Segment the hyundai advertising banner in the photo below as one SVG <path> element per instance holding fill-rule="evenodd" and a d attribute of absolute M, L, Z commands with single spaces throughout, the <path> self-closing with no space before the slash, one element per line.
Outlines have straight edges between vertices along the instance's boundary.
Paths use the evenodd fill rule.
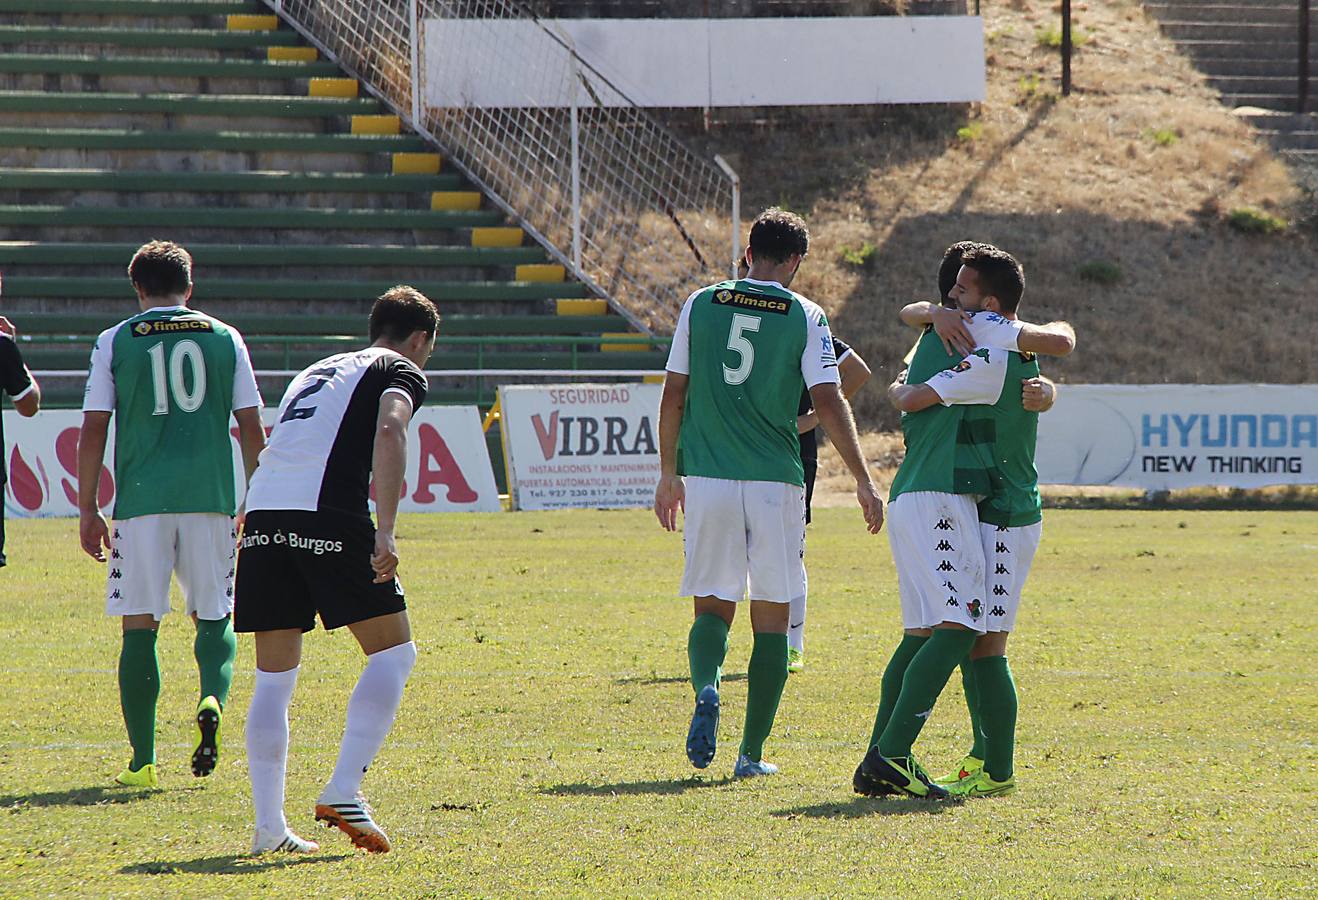
<path fill-rule="evenodd" d="M 1273 485 L 1318 483 L 1318 385 L 1062 385 L 1055 408 L 1040 416 L 1037 461 L 1041 484 L 1108 485 L 1163 490 L 1203 486 L 1255 488 Z"/>
<path fill-rule="evenodd" d="M 421 408 L 413 418 L 408 435 L 408 457 L 400 511 L 409 512 L 499 511 L 501 506 L 477 407 L 434 406 Z M 9 478 L 4 488 L 4 503 L 7 517 L 53 517 L 77 515 L 77 445 L 82 413 L 75 410 L 43 411 L 28 420 L 7 409 L 4 414 L 5 462 Z M 100 482 L 99 503 L 108 513 L 113 507 L 113 421 Z M 238 497 L 243 497 L 242 470 L 235 427 L 231 433 Z M 278 410 L 270 407 L 263 412 L 268 431 Z"/>
<path fill-rule="evenodd" d="M 500 387 L 501 429 L 513 509 L 606 508 L 650 507 L 660 472 L 657 424 L 662 384 L 575 384 L 569 385 Z"/>

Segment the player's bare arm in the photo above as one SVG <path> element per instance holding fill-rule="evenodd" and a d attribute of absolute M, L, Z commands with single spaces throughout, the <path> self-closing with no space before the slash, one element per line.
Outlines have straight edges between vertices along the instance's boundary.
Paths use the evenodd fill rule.
<path fill-rule="evenodd" d="M 1057 390 L 1056 384 L 1044 376 L 1022 380 L 1022 405 L 1025 411 L 1041 413 L 1049 411 L 1053 406 L 1056 400 Z"/>
<path fill-rule="evenodd" d="M 685 404 L 689 375 L 667 371 L 660 405 L 659 426 L 661 474 L 656 490 L 654 509 L 661 526 L 670 532 L 677 529 L 677 511 L 684 506 L 684 483 L 676 471 L 677 447 Z"/>
<path fill-rule="evenodd" d="M 922 301 L 906 305 L 900 312 L 902 322 L 913 327 L 922 328 L 932 325 L 948 353 L 956 352 L 965 355 L 974 349 L 975 342 L 965 323 L 971 318 L 968 312 L 952 307 L 947 307 L 927 301 Z"/>
<path fill-rule="evenodd" d="M 35 416 L 40 409 L 41 395 L 40 387 L 35 378 L 32 377 L 29 369 L 28 376 L 31 382 L 31 386 L 27 392 L 11 400 L 15 410 L 20 416 L 27 417 Z"/>
<path fill-rule="evenodd" d="M 888 400 L 895 408 L 905 413 L 917 412 L 940 403 L 941 399 L 938 393 L 928 384 L 909 385 L 905 383 L 906 372 L 904 369 L 889 387 L 887 393 Z"/>
<path fill-rule="evenodd" d="M 818 417 L 840 455 L 855 479 L 857 487 L 856 493 L 869 533 L 876 534 L 882 527 L 884 515 L 882 499 L 865 462 L 849 405 L 846 401 L 838 384 L 825 382 L 810 388 L 811 399 Z"/>
<path fill-rule="evenodd" d="M 1042 325 L 1024 324 L 1018 339 L 1018 349 L 1025 352 L 1058 357 L 1069 355 L 1075 348 L 1075 332 L 1071 325 L 1064 321 L 1055 321 Z"/>
<path fill-rule="evenodd" d="M 399 563 L 395 534 L 396 519 L 406 464 L 407 429 L 412 413 L 411 402 L 396 391 L 388 391 L 381 397 L 374 441 L 372 468 L 376 491 L 376 534 L 374 551 L 371 562 L 377 584 L 386 582 L 394 577 Z"/>
<path fill-rule="evenodd" d="M 871 369 L 853 348 L 838 365 L 842 393 L 849 402 L 871 377 Z M 797 417 L 798 434 L 803 434 L 817 427 L 819 423 L 817 415 L 812 411 Z"/>
<path fill-rule="evenodd" d="M 100 411 L 85 412 L 79 440 L 77 458 L 78 480 L 79 533 L 82 550 L 99 562 L 106 562 L 105 550 L 111 547 L 108 525 L 98 506 L 99 481 L 108 435 L 111 413 Z"/>
<path fill-rule="evenodd" d="M 258 465 L 259 456 L 265 446 L 265 431 L 261 421 L 259 406 L 235 410 L 233 414 L 237 424 L 239 433 L 238 438 L 246 478 L 249 482 Z"/>

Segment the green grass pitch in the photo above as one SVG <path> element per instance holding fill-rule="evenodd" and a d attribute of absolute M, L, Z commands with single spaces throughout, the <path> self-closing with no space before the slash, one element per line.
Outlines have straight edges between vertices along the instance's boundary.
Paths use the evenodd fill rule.
<path fill-rule="evenodd" d="M 684 657 L 690 602 L 676 597 L 682 545 L 643 511 L 405 517 L 400 527 L 404 579 L 420 656 L 394 731 L 364 786 L 396 848 L 386 857 L 354 853 L 343 835 L 313 827 L 310 809 L 333 764 L 348 695 L 362 661 L 348 633 L 310 634 L 293 709 L 287 809 L 294 829 L 323 843 L 316 857 L 246 857 L 252 834 L 241 727 L 252 684 L 252 642 L 243 638 L 217 774 L 199 781 L 187 769 L 196 681 L 189 623 L 176 613 L 163 623 L 158 792 L 114 788 L 110 780 L 129 757 L 116 698 L 117 621 L 102 616 L 104 570 L 79 554 L 73 521 L 12 522 L 0 613 L 0 895 L 11 896 L 750 896 L 1298 897 L 1318 889 L 1318 748 L 1318 578 L 1318 513 L 1056 511 L 1049 514 L 1011 655 L 1021 693 L 1017 795 L 956 806 L 857 798 L 849 788 L 876 706 L 879 675 L 900 628 L 894 575 L 885 537 L 867 537 L 855 509 L 819 511 L 807 544 L 812 592 L 805 674 L 791 676 L 766 757 L 783 767 L 777 778 L 741 784 L 729 780 L 743 713 L 749 621 L 735 625 L 725 674 L 723 744 L 712 767 L 695 778 L 682 749 L 692 704 Z M 960 758 L 968 740 L 958 678 L 954 677 L 918 745 L 924 761 L 939 772 Z"/>

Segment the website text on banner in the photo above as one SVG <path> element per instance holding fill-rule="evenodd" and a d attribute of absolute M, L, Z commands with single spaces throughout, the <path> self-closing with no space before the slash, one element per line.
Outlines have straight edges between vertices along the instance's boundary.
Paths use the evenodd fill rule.
<path fill-rule="evenodd" d="M 646 507 L 652 504 L 660 470 L 657 425 L 662 384 L 575 384 L 568 385 L 500 387 L 499 396 L 506 468 L 513 509 L 606 508 Z"/>
<path fill-rule="evenodd" d="M 455 407 L 424 407 L 416 413 L 408 437 L 408 456 L 401 512 L 499 511 L 501 507 L 478 412 L 475 406 Z M 72 517 L 77 515 L 77 446 L 82 414 L 74 409 L 45 412 L 26 420 L 6 409 L 4 423 L 9 480 L 3 491 L 7 517 Z M 114 485 L 112 474 L 113 428 L 106 453 L 107 467 L 102 471 L 99 503 L 108 512 L 113 507 Z M 233 455 L 239 499 L 245 495 L 236 433 L 233 429 Z M 268 430 L 273 424 L 277 409 L 267 407 L 263 417 Z"/>
<path fill-rule="evenodd" d="M 1318 385 L 1088 385 L 1062 387 L 1054 410 L 1040 417 L 1037 460 L 1040 483 L 1130 486 L 1152 491 L 1202 486 L 1255 488 L 1273 485 L 1318 483 Z"/>

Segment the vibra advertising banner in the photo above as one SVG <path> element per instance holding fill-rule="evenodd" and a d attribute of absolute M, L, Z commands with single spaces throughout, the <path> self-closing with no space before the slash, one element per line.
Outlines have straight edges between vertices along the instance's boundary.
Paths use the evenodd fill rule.
<path fill-rule="evenodd" d="M 657 425 L 662 384 L 576 384 L 570 385 L 500 387 L 499 393 L 505 460 L 514 509 L 605 508 L 645 507 L 652 504 L 660 469 Z"/>
<path fill-rule="evenodd" d="M 408 434 L 408 459 L 400 511 L 409 512 L 499 511 L 501 506 L 477 407 L 425 406 L 414 415 Z M 8 410 L 4 411 L 5 458 L 9 478 L 3 494 L 7 517 L 56 517 L 77 515 L 77 446 L 82 413 L 75 410 L 44 411 L 27 420 Z M 112 422 L 98 498 L 107 515 L 112 508 L 114 495 L 113 466 L 114 426 Z M 245 493 L 236 427 L 231 433 L 238 498 Z M 263 414 L 268 432 L 278 410 L 268 407 Z"/>
<path fill-rule="evenodd" d="M 1037 461 L 1040 483 L 1129 486 L 1153 491 L 1202 486 L 1257 488 L 1276 484 L 1318 484 L 1318 385 L 1167 385 L 1062 385 L 1055 408 L 1040 416 Z"/>

